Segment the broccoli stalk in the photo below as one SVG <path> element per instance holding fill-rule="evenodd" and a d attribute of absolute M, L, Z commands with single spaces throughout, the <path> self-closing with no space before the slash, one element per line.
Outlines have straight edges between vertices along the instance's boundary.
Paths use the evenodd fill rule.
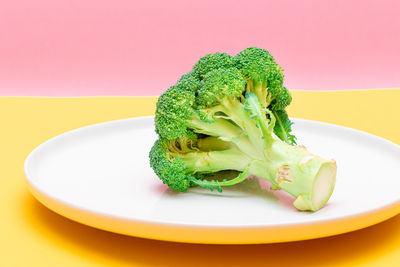
<path fill-rule="evenodd" d="M 192 71 L 181 78 L 176 85 L 167 90 L 159 99 L 155 116 L 156 130 L 160 137 L 156 142 L 150 152 L 150 164 L 161 180 L 174 190 L 184 191 L 193 186 L 201 186 L 208 189 L 222 191 L 223 187 L 238 184 L 251 175 L 268 180 L 274 189 L 281 189 L 295 197 L 294 205 L 297 209 L 315 211 L 324 206 L 332 193 L 335 184 L 336 170 L 336 161 L 323 159 L 308 152 L 304 146 L 295 146 L 295 139 L 291 132 L 291 123 L 284 109 L 291 101 L 290 93 L 282 85 L 283 77 L 282 70 L 264 49 L 250 48 L 241 52 L 234 58 L 222 53 L 211 54 L 199 60 Z M 211 180 L 205 178 L 226 170 L 233 170 L 239 173 L 237 177 L 229 180 Z"/>

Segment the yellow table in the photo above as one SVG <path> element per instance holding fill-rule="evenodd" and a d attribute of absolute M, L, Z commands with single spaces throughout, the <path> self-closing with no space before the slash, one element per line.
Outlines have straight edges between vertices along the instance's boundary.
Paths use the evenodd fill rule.
<path fill-rule="evenodd" d="M 400 215 L 374 226 L 354 232 L 321 239 L 289 243 L 257 245 L 206 245 L 184 244 L 148 240 L 119 235 L 91 228 L 69 220 L 52 212 L 35 200 L 30 194 L 24 181 L 23 164 L 26 157 L 37 145 L 54 136 L 75 128 L 104 121 L 154 114 L 156 97 L 110 97 L 64 98 L 1 97 L 0 104 L 0 241 L 0 266 L 279 266 L 400 266 Z M 290 116 L 334 123 L 366 131 L 383 137 L 400 144 L 400 90 L 342 91 L 329 92 L 293 91 L 294 100 L 289 110 Z M 385 185 L 377 184 L 377 190 Z"/>

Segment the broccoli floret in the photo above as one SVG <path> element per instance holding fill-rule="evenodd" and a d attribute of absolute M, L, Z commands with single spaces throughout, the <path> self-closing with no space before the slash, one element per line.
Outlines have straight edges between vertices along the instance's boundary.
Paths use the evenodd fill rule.
<path fill-rule="evenodd" d="M 232 56 L 228 54 L 216 52 L 217 53 L 212 54 L 208 54 L 205 56 L 199 59 L 199 61 L 194 65 L 193 70 L 196 75 L 201 79 L 203 79 L 206 74 L 212 70 L 215 70 L 221 68 L 229 68 L 234 66 L 234 60 Z"/>
<path fill-rule="evenodd" d="M 163 178 L 165 183 L 171 188 L 175 190 L 183 192 L 189 188 L 190 184 L 191 175 L 185 171 L 187 169 L 184 162 L 179 158 L 175 158 L 171 152 L 168 141 L 164 140 L 157 140 L 152 148 L 150 152 L 151 158 L 150 164 L 154 171 L 158 176 Z"/>
<path fill-rule="evenodd" d="M 248 48 L 234 57 L 223 53 L 210 54 L 202 58 L 194 66 L 193 70 L 182 76 L 178 82 L 167 90 L 158 100 L 155 117 L 155 127 L 159 137 L 150 152 L 150 165 L 161 180 L 171 188 L 178 191 L 184 191 L 193 186 L 201 186 L 208 189 L 222 191 L 222 187 L 234 185 L 243 181 L 249 176 L 253 175 L 268 180 L 275 189 L 282 189 L 297 198 L 293 205 L 300 210 L 318 210 L 327 202 L 334 188 L 336 172 L 336 163 L 332 160 L 326 160 L 312 154 L 302 146 L 294 146 L 295 138 L 291 133 L 291 122 L 285 110 L 291 101 L 290 93 L 283 85 L 283 77 L 282 70 L 267 51 L 259 48 Z M 218 177 L 226 171 L 237 172 L 237 178 L 212 180 L 206 177 Z"/>
<path fill-rule="evenodd" d="M 200 81 L 197 74 L 196 74 L 193 70 L 188 73 L 183 75 L 182 76 L 175 86 L 181 89 L 182 90 L 187 90 L 191 91 L 196 92 L 199 86 L 200 82 Z"/>
<path fill-rule="evenodd" d="M 172 86 L 160 97 L 157 103 L 156 109 L 157 111 L 155 117 L 156 132 L 161 136 L 169 140 L 172 140 L 189 134 L 187 128 L 188 120 L 193 114 L 193 106 L 195 102 L 195 92 L 188 90 L 182 90 L 180 87 Z"/>
<path fill-rule="evenodd" d="M 235 65 L 241 71 L 247 82 L 247 91 L 255 93 L 259 98 L 262 104 L 270 109 L 283 109 L 290 104 L 291 98 L 288 98 L 289 94 L 282 95 L 283 85 L 283 70 L 275 61 L 268 51 L 256 47 L 252 47 L 244 50 L 234 57 Z M 273 106 L 277 105 L 277 107 Z"/>
<path fill-rule="evenodd" d="M 283 70 L 275 61 L 268 51 L 253 46 L 242 51 L 234 57 L 235 65 L 242 73 L 246 80 L 246 91 L 251 92 L 256 94 L 264 107 L 279 114 L 291 103 L 292 98 L 288 90 L 283 85 Z M 294 145 L 296 144 L 296 140 L 295 136 L 291 134 L 291 125 L 290 121 L 277 119 L 276 133 L 281 139 L 290 144 Z M 282 128 L 286 132 L 282 133 Z"/>

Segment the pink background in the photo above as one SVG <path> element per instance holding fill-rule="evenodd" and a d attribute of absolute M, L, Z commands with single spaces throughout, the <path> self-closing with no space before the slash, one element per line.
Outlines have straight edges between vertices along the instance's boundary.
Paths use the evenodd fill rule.
<path fill-rule="evenodd" d="M 51 96 L 92 95 L 158 95 L 177 80 L 183 73 L 189 71 L 198 58 L 208 53 L 219 51 L 234 54 L 249 46 L 257 46 L 269 50 L 285 70 L 287 87 L 291 89 L 329 90 L 334 89 L 387 88 L 400 88 L 400 1 L 381 0 L 377 1 L 248 1 L 186 1 L 80 0 L 64 1 L 40 0 L 2 1 L 0 12 L 0 95 L 47 95 Z"/>

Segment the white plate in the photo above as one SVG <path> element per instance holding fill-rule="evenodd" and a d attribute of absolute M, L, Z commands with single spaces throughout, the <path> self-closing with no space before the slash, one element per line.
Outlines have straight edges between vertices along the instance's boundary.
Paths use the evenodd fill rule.
<path fill-rule="evenodd" d="M 213 243 L 261 243 L 291 241 L 321 237 L 350 231 L 371 225 L 400 213 L 400 147 L 386 140 L 357 130 L 324 123 L 295 119 L 294 132 L 298 138 L 298 143 L 306 145 L 311 152 L 326 158 L 333 158 L 337 161 L 338 171 L 336 188 L 327 205 L 315 213 L 297 211 L 292 206 L 293 198 L 281 191 L 267 192 L 265 183 L 259 183 L 258 179 L 251 180 L 218 193 L 199 188 L 193 188 L 184 193 L 173 192 L 163 185 L 149 166 L 148 152 L 156 139 L 152 116 L 107 122 L 82 128 L 65 133 L 42 144 L 31 153 L 25 163 L 25 173 L 32 192 L 37 199 L 55 212 L 82 223 L 109 231 L 141 237 L 182 242 Z"/>

